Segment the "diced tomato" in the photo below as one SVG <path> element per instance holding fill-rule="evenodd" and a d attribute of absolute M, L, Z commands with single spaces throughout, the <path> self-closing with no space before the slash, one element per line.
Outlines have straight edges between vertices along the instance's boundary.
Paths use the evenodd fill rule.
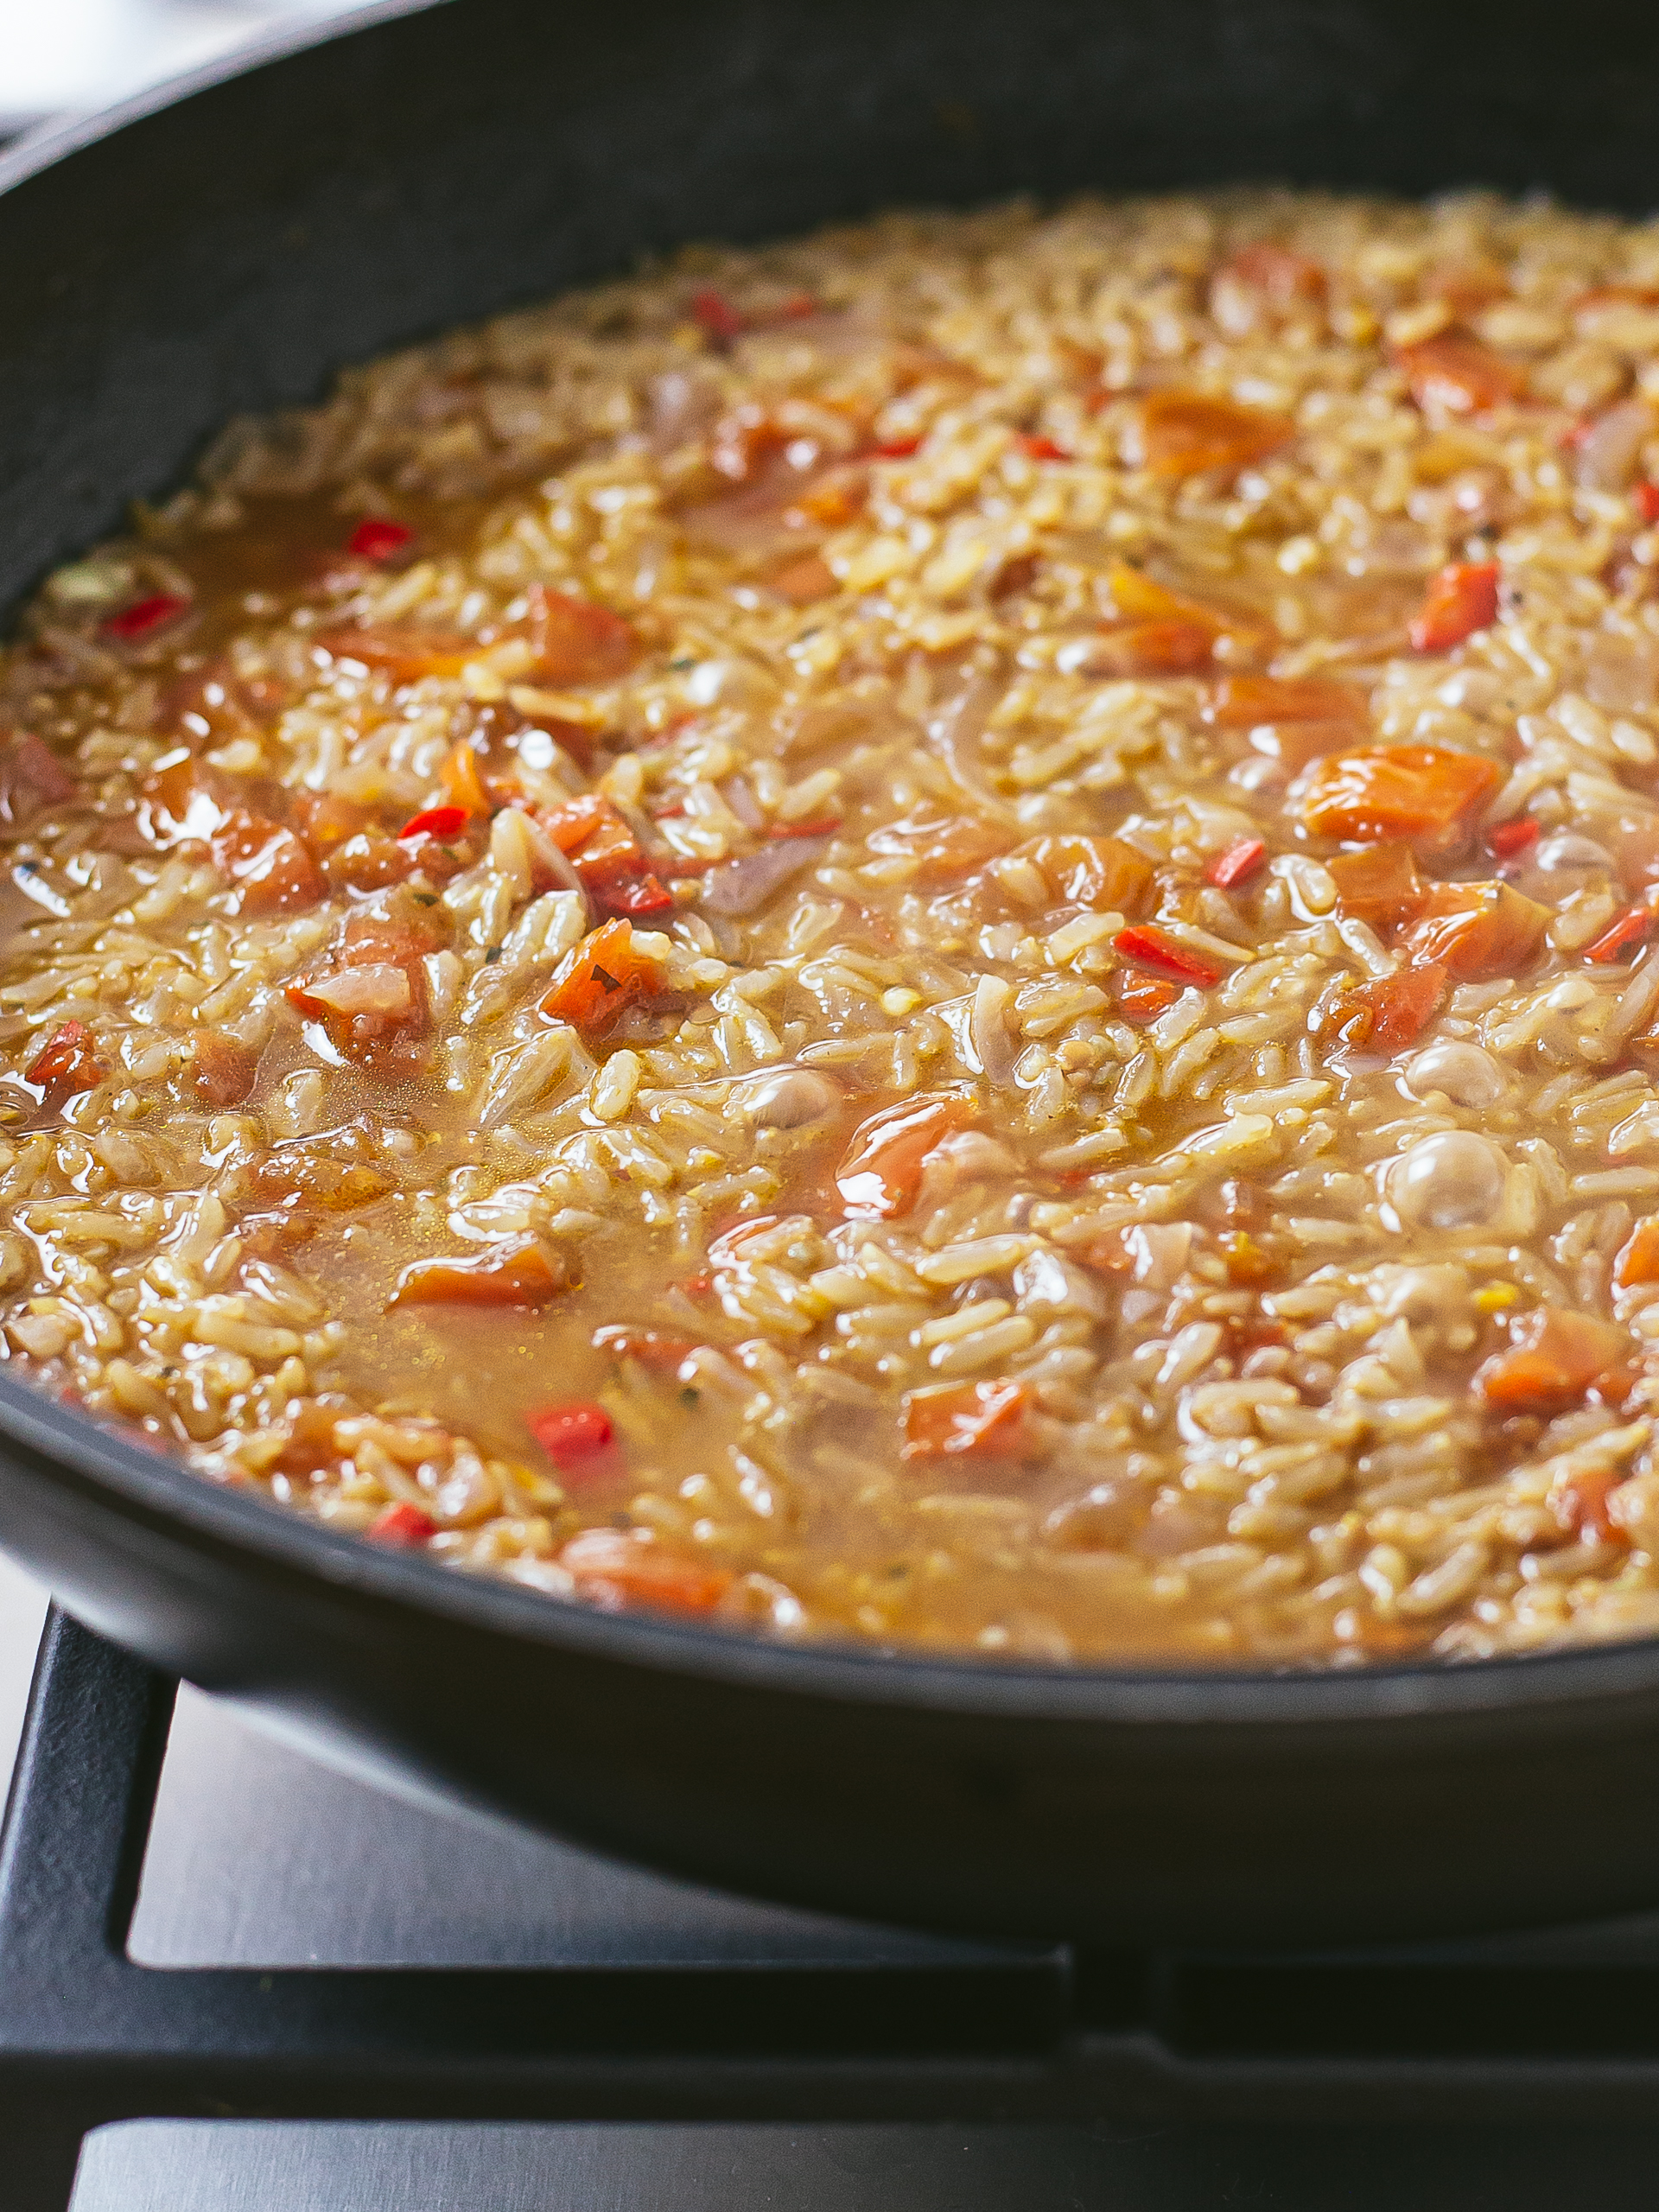
<path fill-rule="evenodd" d="M 1172 980 L 1205 988 L 1219 981 L 1224 970 L 1217 963 L 1156 924 L 1134 925 L 1119 932 L 1113 940 L 1115 949 L 1125 958 Z"/>
<path fill-rule="evenodd" d="M 365 626 L 319 633 L 315 641 L 333 657 L 355 660 L 365 667 L 387 673 L 400 683 L 429 677 L 454 677 L 479 651 L 476 642 L 456 632 Z"/>
<path fill-rule="evenodd" d="M 1317 262 L 1281 243 L 1262 241 L 1236 249 L 1222 265 L 1222 272 L 1284 308 L 1303 301 L 1315 301 L 1324 296 L 1326 283 L 1325 271 Z"/>
<path fill-rule="evenodd" d="M 925 1158 L 943 1138 L 973 1118 L 970 1102 L 953 1093 L 911 1097 L 868 1117 L 854 1132 L 836 1172 L 836 1185 L 848 1215 L 882 1217 L 901 1214 L 909 1209 L 919 1191 Z"/>
<path fill-rule="evenodd" d="M 1021 435 L 1017 441 L 1020 448 L 1028 458 L 1041 461 L 1070 461 L 1074 456 L 1052 439 L 1045 435 Z"/>
<path fill-rule="evenodd" d="M 1416 963 L 1441 963 L 1454 982 L 1474 982 L 1517 975 L 1535 962 L 1543 944 L 1551 910 L 1523 896 L 1507 883 L 1492 881 L 1437 886 L 1429 891 L 1402 942 L 1408 958 Z"/>
<path fill-rule="evenodd" d="M 411 1548 L 423 1544 L 437 1533 L 437 1522 L 423 1510 L 405 1500 L 388 1504 L 369 1526 L 366 1534 L 376 1541 Z"/>
<path fill-rule="evenodd" d="M 632 925 L 625 918 L 613 918 L 589 933 L 565 957 L 541 1003 L 541 1011 L 553 1020 L 567 1021 L 582 1031 L 594 1034 L 608 1027 L 627 1006 L 656 995 L 663 987 L 664 971 L 658 962 L 641 954 L 634 944 Z"/>
<path fill-rule="evenodd" d="M 1285 417 L 1195 392 L 1167 391 L 1149 395 L 1138 410 L 1138 449 L 1130 458 L 1154 476 L 1179 478 L 1213 471 L 1233 474 L 1278 449 L 1295 435 L 1295 425 Z"/>
<path fill-rule="evenodd" d="M 1044 876 L 1058 901 L 1077 904 L 1096 912 L 1133 914 L 1140 908 L 1153 884 L 1154 872 L 1151 861 L 1123 839 L 1079 833 L 1057 833 L 1018 848 L 1014 857 L 1031 861 Z"/>
<path fill-rule="evenodd" d="M 592 1458 L 611 1447 L 614 1434 L 612 1420 L 601 1405 L 586 1400 L 552 1402 L 526 1415 L 527 1425 L 543 1451 L 557 1465 Z"/>
<path fill-rule="evenodd" d="M 1484 841 L 1489 853 L 1497 860 L 1510 860 L 1528 849 L 1540 839 L 1541 827 L 1536 819 L 1529 816 L 1521 816 L 1495 825 L 1488 831 Z"/>
<path fill-rule="evenodd" d="M 149 636 L 188 611 L 190 601 L 181 595 L 162 593 L 143 597 L 108 618 L 102 626 L 104 635 L 123 642 L 133 642 Z"/>
<path fill-rule="evenodd" d="M 1649 936 L 1653 922 L 1653 912 L 1644 906 L 1629 908 L 1584 950 L 1584 958 L 1597 964 L 1611 964 Z"/>
<path fill-rule="evenodd" d="M 252 1090 L 259 1057 L 257 1052 L 219 1033 L 210 1031 L 199 1033 L 193 1046 L 190 1075 L 191 1087 L 196 1103 L 206 1110 L 217 1112 L 244 1103 Z"/>
<path fill-rule="evenodd" d="M 1551 1486 L 1548 1503 L 1563 1529 L 1573 1535 L 1588 1535 L 1601 1541 L 1629 1541 L 1627 1534 L 1609 1510 L 1611 1493 L 1625 1478 L 1624 1470 L 1603 1466 L 1579 1469 L 1557 1478 Z"/>
<path fill-rule="evenodd" d="M 1222 677 L 1204 711 L 1205 718 L 1225 728 L 1247 728 L 1265 723 L 1347 722 L 1362 730 L 1370 720 L 1366 695 L 1356 685 L 1325 679 L 1282 680 L 1263 676 L 1240 674 Z"/>
<path fill-rule="evenodd" d="M 563 1268 L 556 1268 L 539 1243 L 527 1237 L 472 1258 L 429 1259 L 416 1262 L 404 1268 L 389 1304 L 393 1306 L 429 1304 L 531 1308 L 542 1305 L 567 1287 Z"/>
<path fill-rule="evenodd" d="M 1370 979 L 1344 993 L 1334 1003 L 1326 1033 L 1351 1048 L 1391 1056 L 1411 1043 L 1439 1009 L 1449 983 L 1444 966 L 1427 962 L 1379 978 Z"/>
<path fill-rule="evenodd" d="M 728 343 L 741 334 L 746 327 L 745 318 L 723 293 L 712 287 L 705 287 L 694 293 L 689 303 L 690 316 L 708 337 L 721 343 Z"/>
<path fill-rule="evenodd" d="M 1029 1404 L 1028 1392 L 1021 1383 L 1008 1377 L 913 1392 L 905 1401 L 906 1435 L 901 1455 L 906 1461 L 962 1456 L 995 1459 L 1025 1456 L 1031 1446 L 1026 1418 Z"/>
<path fill-rule="evenodd" d="M 577 875 L 602 912 L 616 915 L 642 917 L 667 911 L 674 906 L 673 897 L 652 871 L 645 854 L 628 821 L 609 800 L 593 793 L 542 813 L 537 818 L 559 849 L 572 859 Z"/>
<path fill-rule="evenodd" d="M 409 527 L 387 518 L 365 518 L 354 529 L 348 542 L 347 550 L 352 556 L 377 563 L 390 560 L 411 543 L 414 533 Z"/>
<path fill-rule="evenodd" d="M 1267 858 L 1267 845 L 1259 836 L 1237 839 L 1212 860 L 1205 872 L 1205 881 L 1216 887 L 1229 891 L 1247 882 L 1263 865 Z"/>
<path fill-rule="evenodd" d="M 305 1019 L 320 1022 L 333 1047 L 346 1059 L 376 1074 L 391 1077 L 414 1074 L 423 1062 L 431 1012 L 423 960 L 443 943 L 443 926 L 435 918 L 441 910 L 426 908 L 396 893 L 386 912 L 351 918 L 321 967 L 289 985 L 284 995 Z M 344 981 L 355 971 L 363 974 L 363 983 L 356 989 Z"/>
<path fill-rule="evenodd" d="M 1448 563 L 1432 578 L 1419 611 L 1408 624 L 1409 641 L 1416 652 L 1429 653 L 1449 651 L 1476 632 L 1490 627 L 1497 619 L 1499 570 L 1497 563 Z"/>
<path fill-rule="evenodd" d="M 41 1089 L 41 1104 L 54 1113 L 69 1096 L 92 1090 L 104 1079 L 105 1071 L 98 1058 L 92 1033 L 83 1022 L 71 1019 L 60 1025 L 24 1070 L 24 1080 Z"/>
<path fill-rule="evenodd" d="M 537 675 L 541 682 L 558 685 L 579 685 L 607 683 L 628 673 L 639 658 L 639 639 L 630 622 L 594 601 L 538 586 L 533 594 L 529 626 L 531 643 L 538 656 Z"/>
<path fill-rule="evenodd" d="M 873 853 L 912 860 L 925 878 L 950 880 L 967 874 L 1007 848 L 1008 838 L 1000 828 L 972 816 L 938 817 L 922 808 L 871 833 L 867 843 Z"/>
<path fill-rule="evenodd" d="M 625 1324 L 604 1325 L 593 1333 L 593 1347 L 618 1360 L 631 1359 L 651 1370 L 661 1374 L 673 1374 L 695 1348 L 692 1342 L 648 1328 Z M 701 1278 L 705 1290 L 712 1287 L 710 1278 Z"/>
<path fill-rule="evenodd" d="M 442 841 L 454 838 L 462 831 L 472 817 L 469 809 L 461 805 L 447 804 L 427 809 L 412 817 L 397 834 L 400 840 L 430 837 Z"/>
<path fill-rule="evenodd" d="M 1640 1218 L 1615 1258 L 1613 1271 L 1613 1284 L 1623 1290 L 1659 1282 L 1659 1213 Z"/>
<path fill-rule="evenodd" d="M 1374 930 L 1385 931 L 1414 920 L 1428 894 L 1409 845 L 1389 842 L 1334 855 L 1326 864 L 1337 885 L 1343 914 L 1363 921 Z"/>
<path fill-rule="evenodd" d="M 1642 479 L 1632 486 L 1630 494 L 1641 519 L 1647 524 L 1659 524 L 1659 483 Z"/>
<path fill-rule="evenodd" d="M 1180 617 L 1132 623 L 1105 632 L 1090 652 L 1090 671 L 1100 677 L 1125 678 L 1198 673 L 1212 665 L 1216 642 L 1221 632 L 1216 626 Z"/>
<path fill-rule="evenodd" d="M 1136 1024 L 1149 1023 L 1173 1006 L 1180 998 L 1182 987 L 1171 980 L 1134 970 L 1120 971 L 1115 981 L 1118 1007 L 1124 1019 Z"/>
<path fill-rule="evenodd" d="M 1473 339 L 1458 333 L 1446 333 L 1398 349 L 1395 357 L 1420 408 L 1442 414 L 1479 414 L 1520 398 L 1528 389 L 1526 372 Z"/>
<path fill-rule="evenodd" d="M 626 878 L 604 887 L 597 895 L 601 910 L 613 916 L 644 918 L 671 910 L 676 903 L 673 895 L 653 874 L 648 872 L 642 875 Z"/>
<path fill-rule="evenodd" d="M 1555 1411 L 1583 1395 L 1590 1384 L 1617 1363 L 1629 1347 L 1623 1331 L 1589 1314 L 1543 1305 L 1517 1318 L 1510 1326 L 1510 1348 L 1484 1362 L 1475 1376 L 1475 1385 L 1495 1408 L 1512 1413 Z"/>
<path fill-rule="evenodd" d="M 1325 758 L 1312 772 L 1300 807 L 1305 825 L 1317 835 L 1345 842 L 1404 841 L 1421 850 L 1440 851 L 1461 842 L 1468 817 L 1491 796 L 1503 779 L 1501 766 L 1484 756 L 1423 746 L 1392 746 L 1339 753 Z"/>
<path fill-rule="evenodd" d="M 688 1615 L 707 1614 L 717 1605 L 734 1579 L 729 1571 L 669 1554 L 645 1533 L 598 1527 L 583 1531 L 565 1544 L 559 1560 L 574 1575 L 579 1596 L 607 1610 L 623 1610 L 633 1605 Z"/>
<path fill-rule="evenodd" d="M 296 911 L 315 905 L 325 895 L 326 885 L 309 849 L 292 829 L 239 808 L 228 815 L 213 833 L 210 842 L 214 863 L 238 893 L 238 910 L 243 915 L 257 916 Z"/>

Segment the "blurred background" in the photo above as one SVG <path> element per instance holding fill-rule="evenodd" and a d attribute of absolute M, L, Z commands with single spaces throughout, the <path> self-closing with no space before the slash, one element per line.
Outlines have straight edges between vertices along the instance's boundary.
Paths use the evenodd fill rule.
<path fill-rule="evenodd" d="M 13 137 L 60 118 L 92 111 L 277 30 L 346 13 L 348 0 L 0 0 L 0 139 Z"/>

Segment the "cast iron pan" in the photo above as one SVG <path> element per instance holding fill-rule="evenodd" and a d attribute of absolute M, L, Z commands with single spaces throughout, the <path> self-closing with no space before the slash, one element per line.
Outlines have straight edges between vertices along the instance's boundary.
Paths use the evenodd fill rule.
<path fill-rule="evenodd" d="M 1659 14 L 1610 0 L 612 0 L 601 9 L 532 0 L 458 0 L 428 10 L 400 5 L 0 160 L 0 606 L 171 483 L 225 417 L 318 394 L 340 364 L 627 264 L 643 250 L 703 235 L 751 239 L 893 204 L 1265 177 L 1425 192 L 1476 181 L 1640 213 L 1659 198 Z M 1287 1944 L 1573 1917 L 1659 1901 L 1659 1643 L 1466 1665 L 1307 1676 L 1059 1670 L 770 1644 L 709 1629 L 599 1615 L 343 1538 L 205 1482 L 0 1376 L 0 1538 L 94 1627 L 195 1681 L 450 1794 L 721 1885 L 880 1918 L 974 1930 Z"/>

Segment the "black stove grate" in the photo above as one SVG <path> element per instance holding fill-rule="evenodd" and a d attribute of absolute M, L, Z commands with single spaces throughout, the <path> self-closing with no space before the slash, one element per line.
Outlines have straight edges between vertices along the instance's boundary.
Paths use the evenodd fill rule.
<path fill-rule="evenodd" d="M 1057 2121 L 1101 2118 L 1274 2121 L 1650 2121 L 1659 2096 L 1659 1951 L 1589 1940 L 1581 1949 L 1496 1943 L 1300 1959 L 1098 1956 L 1021 1948 L 919 1961 L 499 1968 L 159 1968 L 135 1964 L 126 1947 L 176 1686 L 54 1611 L 41 1646 L 0 1849 L 0 2126 L 7 2212 L 65 2212 L 82 2135 L 123 2119 Z"/>

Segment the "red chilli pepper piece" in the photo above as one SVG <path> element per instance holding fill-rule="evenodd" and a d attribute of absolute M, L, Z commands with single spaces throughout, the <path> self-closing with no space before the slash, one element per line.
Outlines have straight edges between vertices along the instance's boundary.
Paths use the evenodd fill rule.
<path fill-rule="evenodd" d="M 188 609 L 190 601 L 175 594 L 157 594 L 143 598 L 107 619 L 102 626 L 105 635 L 125 642 L 142 639 L 171 621 Z"/>
<path fill-rule="evenodd" d="M 1611 964 L 1631 947 L 1645 939 L 1652 927 L 1653 917 L 1651 912 L 1644 906 L 1635 906 L 1622 914 L 1599 937 L 1585 949 L 1584 958 L 1597 964 Z"/>
<path fill-rule="evenodd" d="M 1065 462 L 1073 459 L 1072 454 L 1052 439 L 1045 435 L 1021 434 L 1017 442 L 1022 453 L 1031 460 Z"/>
<path fill-rule="evenodd" d="M 552 1403 L 528 1414 L 526 1423 L 537 1443 L 555 1464 L 563 1467 L 569 1462 L 587 1460 L 610 1448 L 614 1434 L 612 1421 L 601 1407 L 591 1402 L 572 1401 Z"/>
<path fill-rule="evenodd" d="M 674 897 L 654 874 L 648 873 L 594 887 L 593 894 L 604 912 L 611 915 L 637 918 L 671 910 L 676 903 Z"/>
<path fill-rule="evenodd" d="M 711 287 L 699 289 L 690 301 L 690 311 L 693 319 L 706 335 L 719 341 L 728 342 L 742 333 L 746 327 L 745 318 L 722 293 Z"/>
<path fill-rule="evenodd" d="M 1421 607 L 1408 624 L 1408 639 L 1414 650 L 1422 654 L 1448 651 L 1478 632 L 1490 627 L 1497 619 L 1499 569 L 1497 563 L 1453 563 L 1443 567 L 1429 582 Z"/>
<path fill-rule="evenodd" d="M 384 562 L 392 557 L 411 542 L 414 532 L 405 525 L 386 518 L 366 518 L 358 524 L 348 541 L 347 551 L 354 556 L 375 563 Z"/>
<path fill-rule="evenodd" d="M 468 810 L 460 805 L 444 804 L 428 809 L 412 817 L 397 834 L 400 842 L 429 836 L 440 841 L 454 838 L 464 830 L 471 817 Z"/>
<path fill-rule="evenodd" d="M 437 1523 L 423 1510 L 405 1501 L 388 1504 L 369 1526 L 366 1534 L 375 1541 L 403 1548 L 412 1548 L 423 1544 L 437 1532 Z"/>
<path fill-rule="evenodd" d="M 1638 513 L 1643 522 L 1649 524 L 1659 524 L 1659 483 L 1642 479 L 1631 487 L 1631 495 Z"/>
<path fill-rule="evenodd" d="M 1220 980 L 1223 969 L 1186 944 L 1155 925 L 1141 925 L 1124 929 L 1113 939 L 1114 946 L 1122 956 L 1173 980 L 1207 988 Z"/>
<path fill-rule="evenodd" d="M 923 442 L 922 437 L 918 435 L 880 442 L 870 448 L 871 458 L 885 460 L 900 460 L 911 458 L 918 452 Z"/>
<path fill-rule="evenodd" d="M 1488 851 L 1496 858 L 1502 860 L 1511 859 L 1528 849 L 1537 842 L 1541 834 L 1540 824 L 1532 817 L 1522 816 L 1496 825 L 1487 834 L 1485 842 Z"/>
<path fill-rule="evenodd" d="M 1235 888 L 1255 874 L 1267 859 L 1265 841 L 1258 837 L 1240 839 L 1222 852 L 1211 864 L 1206 873 L 1206 881 L 1213 887 L 1225 890 Z"/>

